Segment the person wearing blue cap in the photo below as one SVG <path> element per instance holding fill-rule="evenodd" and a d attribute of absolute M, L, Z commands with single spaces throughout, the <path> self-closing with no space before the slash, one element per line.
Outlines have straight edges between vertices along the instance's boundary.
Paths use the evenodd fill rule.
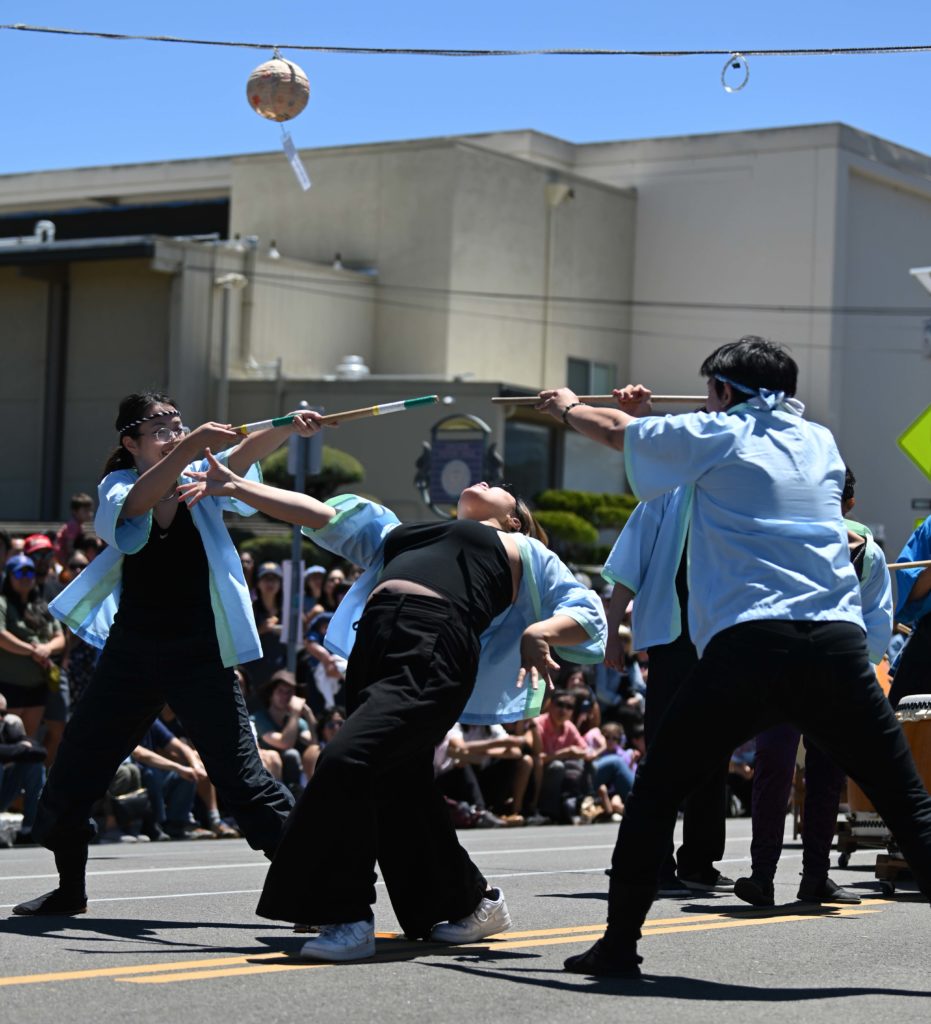
<path fill-rule="evenodd" d="M 700 660 L 670 704 L 637 776 L 613 854 L 606 933 L 590 949 L 565 961 L 566 971 L 599 976 L 639 977 L 637 947 L 681 801 L 730 751 L 764 730 L 788 720 L 861 785 L 893 833 L 925 896 L 931 899 L 931 798 L 922 784 L 903 733 L 877 682 L 868 654 L 859 585 L 840 512 L 845 468 L 829 430 L 802 418 L 803 406 L 795 398 L 798 367 L 782 346 L 752 335 L 719 347 L 701 365 L 707 381 L 707 411 L 667 417 L 649 415 L 651 391 L 639 385 L 621 389 L 623 399 L 637 405 L 638 417 L 618 409 L 587 406 L 568 388 L 540 391 L 537 408 L 599 443 L 623 452 L 628 481 L 637 498 L 649 500 L 683 485 L 695 487 L 688 546 L 689 626 Z"/>

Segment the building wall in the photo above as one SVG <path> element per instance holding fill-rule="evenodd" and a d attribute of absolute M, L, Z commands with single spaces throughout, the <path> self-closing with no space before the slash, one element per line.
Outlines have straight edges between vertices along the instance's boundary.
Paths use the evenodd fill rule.
<path fill-rule="evenodd" d="M 105 457 L 117 442 L 114 426 L 120 398 L 135 391 L 170 387 L 168 354 L 170 279 L 153 273 L 147 259 L 78 263 L 71 265 L 71 288 L 62 487 L 62 516 L 66 516 L 71 493 L 95 489 Z M 173 395 L 186 413 L 181 396 Z"/>
<path fill-rule="evenodd" d="M 0 338 L 0 435 L 4 439 L 0 447 L 0 517 L 12 518 L 31 517 L 38 514 L 39 492 L 39 464 L 41 457 L 44 410 L 43 404 L 45 364 L 47 287 L 44 283 L 21 276 L 11 267 L 1 267 L 0 272 L 0 310 L 3 314 Z"/>
<path fill-rule="evenodd" d="M 838 438 L 842 452 L 858 477 L 858 503 L 853 517 L 884 526 L 889 550 L 895 556 L 913 529 L 915 519 L 928 514 L 910 509 L 912 498 L 931 498 L 931 481 L 897 448 L 896 439 L 931 403 L 931 355 L 923 341 L 924 320 L 931 319 L 931 297 L 908 272 L 909 268 L 931 263 L 931 180 L 922 188 L 913 180 L 904 188 L 902 180 L 851 154 L 846 159 L 845 245 L 846 271 L 842 280 L 845 305 L 910 310 L 902 315 L 851 315 L 841 318 L 843 354 L 838 398 L 844 412 Z"/>

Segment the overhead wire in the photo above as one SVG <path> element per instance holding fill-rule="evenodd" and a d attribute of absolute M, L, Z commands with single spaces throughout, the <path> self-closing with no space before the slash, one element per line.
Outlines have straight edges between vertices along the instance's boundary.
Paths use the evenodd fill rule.
<path fill-rule="evenodd" d="M 0 30 L 16 31 L 117 41 L 132 41 L 263 50 L 281 49 L 326 54 L 382 56 L 413 56 L 470 58 L 548 56 L 583 56 L 676 58 L 708 56 L 800 57 L 805 56 L 853 56 L 907 54 L 931 52 L 931 44 L 915 44 L 816 47 L 786 47 L 770 48 L 748 47 L 697 49 L 635 49 L 567 47 L 514 49 L 508 48 L 391 47 L 343 46 L 319 44 L 192 38 L 178 36 L 125 33 L 13 23 L 0 24 Z"/>

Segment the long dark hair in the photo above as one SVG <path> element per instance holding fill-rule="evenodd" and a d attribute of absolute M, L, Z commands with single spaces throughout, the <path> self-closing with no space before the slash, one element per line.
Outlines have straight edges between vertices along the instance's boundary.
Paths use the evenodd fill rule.
<path fill-rule="evenodd" d="M 17 610 L 28 627 L 38 633 L 44 626 L 49 624 L 52 620 L 47 603 L 40 595 L 35 581 L 24 603 L 19 594 L 12 586 L 12 574 L 8 573 L 4 578 L 1 592 L 8 605 L 12 605 Z"/>
<path fill-rule="evenodd" d="M 146 392 L 130 394 L 121 400 L 115 424 L 115 428 L 120 436 L 120 442 L 107 458 L 101 474 L 101 480 L 110 473 L 120 469 L 132 469 L 135 465 L 133 456 L 122 443 L 122 437 L 139 437 L 139 426 L 136 422 L 147 415 L 150 408 L 157 404 L 164 404 L 176 407 L 174 400 L 164 393 L 153 391 Z"/>
<path fill-rule="evenodd" d="M 511 493 L 515 500 L 515 507 L 514 514 L 520 523 L 520 532 L 548 546 L 549 540 L 547 533 L 535 518 L 527 502 L 519 495 Z"/>

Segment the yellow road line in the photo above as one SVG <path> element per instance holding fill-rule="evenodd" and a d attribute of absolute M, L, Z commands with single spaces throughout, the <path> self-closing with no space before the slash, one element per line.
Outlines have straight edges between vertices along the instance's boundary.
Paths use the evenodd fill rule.
<path fill-rule="evenodd" d="M 151 984 L 317 968 L 333 965 L 295 962 L 286 952 L 271 952 L 183 961 L 0 977 L 0 987 L 107 978 L 139 984 Z M 888 905 L 886 900 L 865 900 L 859 905 L 828 905 L 825 912 L 795 913 L 774 912 L 770 909 L 749 910 L 736 916 L 727 914 L 706 914 L 647 920 L 643 927 L 644 938 L 650 935 L 683 933 L 770 924 L 803 922 L 876 913 L 880 907 Z M 604 923 L 503 933 L 501 938 L 488 940 L 457 948 L 486 948 L 491 945 L 496 951 L 595 941 L 603 934 Z M 375 935 L 384 943 L 376 960 L 392 961 L 403 951 L 429 955 L 431 946 L 410 942 L 397 932 L 379 932 Z M 280 961 L 263 963 L 255 961 Z"/>

